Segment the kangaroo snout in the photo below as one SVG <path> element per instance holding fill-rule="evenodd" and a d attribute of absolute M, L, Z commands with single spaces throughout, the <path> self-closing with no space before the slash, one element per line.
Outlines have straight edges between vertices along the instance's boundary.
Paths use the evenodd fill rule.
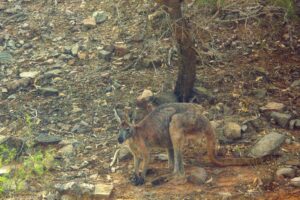
<path fill-rule="evenodd" d="M 121 136 L 119 136 L 118 139 L 119 144 L 122 144 L 124 142 L 124 138 Z"/>

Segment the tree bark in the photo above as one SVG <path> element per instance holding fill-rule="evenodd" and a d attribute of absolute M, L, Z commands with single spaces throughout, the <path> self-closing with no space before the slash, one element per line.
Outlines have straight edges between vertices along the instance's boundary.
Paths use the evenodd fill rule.
<path fill-rule="evenodd" d="M 172 21 L 173 27 L 173 36 L 176 41 L 178 46 L 179 62 L 179 67 L 177 79 L 175 88 L 174 92 L 177 97 L 179 102 L 188 102 L 193 95 L 193 90 L 196 74 L 196 53 L 194 49 L 194 43 L 188 29 L 186 20 L 182 16 L 181 6 L 182 0 L 155 0 L 165 6 L 166 10 L 170 15 Z"/>

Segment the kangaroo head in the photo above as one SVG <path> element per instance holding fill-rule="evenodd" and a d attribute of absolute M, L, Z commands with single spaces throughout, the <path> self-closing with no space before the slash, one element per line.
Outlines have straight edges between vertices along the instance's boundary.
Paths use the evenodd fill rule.
<path fill-rule="evenodd" d="M 134 131 L 134 127 L 126 122 L 122 122 L 121 127 L 119 131 L 118 140 L 119 143 L 121 144 L 129 138 L 133 136 Z"/>

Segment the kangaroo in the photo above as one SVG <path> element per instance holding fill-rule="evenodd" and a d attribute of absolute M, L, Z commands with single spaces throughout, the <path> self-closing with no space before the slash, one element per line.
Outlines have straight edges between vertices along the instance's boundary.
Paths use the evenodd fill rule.
<path fill-rule="evenodd" d="M 201 114 L 203 110 L 201 106 L 191 103 L 172 103 L 168 104 L 164 104 L 156 108 L 145 117 L 145 118 L 135 125 L 131 125 L 124 121 L 122 122 L 117 142 L 122 143 L 126 141 L 134 157 L 134 175 L 131 181 L 134 185 L 140 185 L 144 184 L 145 178 L 150 158 L 150 148 L 156 147 L 165 148 L 168 154 L 168 162 L 169 168 L 173 169 L 174 175 L 178 177 L 184 177 L 184 169 L 182 153 L 184 144 L 186 139 L 191 139 L 195 141 L 201 141 L 200 135 L 205 134 L 207 141 L 207 150 L 210 161 L 218 166 L 243 165 L 258 164 L 263 162 L 265 158 L 235 158 L 217 159 L 216 154 L 216 139 L 213 127 L 212 126 L 207 118 Z M 142 160 L 143 162 L 141 175 L 139 175 L 139 169 Z"/>

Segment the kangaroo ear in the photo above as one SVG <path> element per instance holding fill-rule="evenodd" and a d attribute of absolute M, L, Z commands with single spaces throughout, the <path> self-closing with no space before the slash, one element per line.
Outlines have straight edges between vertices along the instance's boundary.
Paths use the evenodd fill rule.
<path fill-rule="evenodd" d="M 126 121 L 122 121 L 120 125 L 122 125 L 120 126 L 125 128 L 126 127 L 130 127 L 130 123 Z"/>
<path fill-rule="evenodd" d="M 129 126 L 131 126 L 131 123 L 129 115 L 130 107 L 125 107 L 124 110 L 124 120 L 123 121 Z"/>
<path fill-rule="evenodd" d="M 131 108 L 126 108 L 125 107 L 124 112 L 118 111 L 117 109 L 113 109 L 115 118 L 122 127 L 129 127 L 131 125 L 128 113 L 129 113 L 129 109 Z"/>

